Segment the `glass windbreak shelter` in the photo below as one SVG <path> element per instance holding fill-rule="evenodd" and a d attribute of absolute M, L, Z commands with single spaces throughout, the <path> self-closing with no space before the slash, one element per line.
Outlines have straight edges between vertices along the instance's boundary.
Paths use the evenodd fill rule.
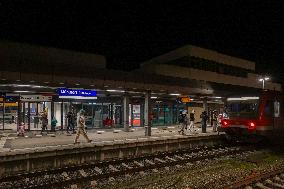
<path fill-rule="evenodd" d="M 185 105 L 183 104 L 177 103 L 173 101 L 164 101 L 166 102 L 160 101 L 154 101 L 152 105 L 153 120 L 152 121 L 153 126 L 159 126 L 172 125 L 178 123 L 178 118 L 179 112 L 185 109 Z"/>
<path fill-rule="evenodd" d="M 40 95 L 34 94 L 36 95 L 22 95 L 20 96 L 20 100 L 18 108 L 18 118 L 19 124 L 24 124 L 26 130 L 41 130 L 42 128 L 42 116 L 43 112 L 47 112 L 48 125 L 50 125 L 52 112 L 52 107 L 51 109 L 52 103 L 52 96 L 50 95 L 44 95 L 38 94 Z M 49 126 L 48 129 L 50 129 Z"/>
<path fill-rule="evenodd" d="M 4 95 L 0 97 L 0 128 L 4 130 L 5 129 L 13 130 L 17 130 L 17 125 L 18 119 L 17 121 L 18 107 L 19 103 L 18 102 L 19 100 L 19 96 L 17 95 L 13 96 L 12 94 L 10 97 L 9 93 L 7 96 L 4 96 Z"/>
<path fill-rule="evenodd" d="M 72 99 L 66 100 L 59 102 L 54 102 L 54 115 L 57 121 L 63 125 L 63 129 L 66 129 L 68 125 L 68 120 L 67 116 L 68 112 L 73 110 L 75 114 L 75 121 L 77 118 L 77 114 L 81 109 L 85 110 L 85 123 L 88 128 L 113 128 L 122 126 L 122 110 L 120 101 L 106 102 L 97 101 L 83 100 L 76 100 Z M 106 120 L 112 120 L 107 125 Z M 76 121 L 75 124 L 76 127 Z"/>

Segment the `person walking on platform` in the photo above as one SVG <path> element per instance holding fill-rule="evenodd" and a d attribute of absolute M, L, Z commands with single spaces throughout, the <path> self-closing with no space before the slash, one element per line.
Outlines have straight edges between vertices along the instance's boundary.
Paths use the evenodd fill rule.
<path fill-rule="evenodd" d="M 212 113 L 212 124 L 213 132 L 217 132 L 217 112 L 215 109 Z"/>
<path fill-rule="evenodd" d="M 51 121 L 51 132 L 55 132 L 55 130 L 57 122 L 56 117 L 55 119 L 54 115 Z"/>
<path fill-rule="evenodd" d="M 75 114 L 74 109 L 72 106 L 72 110 L 68 112 L 67 117 L 68 124 L 67 128 L 67 132 L 69 135 L 69 131 L 73 130 L 72 131 L 74 135 L 75 131 Z"/>
<path fill-rule="evenodd" d="M 75 140 L 74 139 L 74 144 L 78 143 L 78 141 L 80 134 L 84 136 L 89 144 L 91 142 L 93 141 L 89 139 L 86 132 L 85 127 L 85 119 L 84 115 L 85 111 L 82 109 L 81 109 L 78 114 L 77 119 L 77 132 Z"/>
<path fill-rule="evenodd" d="M 194 108 L 190 114 L 189 121 L 190 119 L 190 124 L 188 130 L 193 131 L 194 131 L 194 127 L 195 115 L 195 111 Z"/>
<path fill-rule="evenodd" d="M 184 131 L 187 127 L 188 121 L 187 116 L 187 112 L 185 109 L 180 116 L 179 121 L 181 124 L 181 130 L 177 131 L 183 135 L 185 134 Z"/>
<path fill-rule="evenodd" d="M 206 127 L 208 116 L 206 111 L 203 111 L 200 116 L 200 117 L 202 120 L 201 119 L 202 129 L 202 133 L 206 133 Z"/>
<path fill-rule="evenodd" d="M 47 111 L 44 110 L 44 111 L 41 116 L 42 123 L 42 127 L 41 134 L 45 131 L 49 132 L 47 131 L 48 119 Z"/>

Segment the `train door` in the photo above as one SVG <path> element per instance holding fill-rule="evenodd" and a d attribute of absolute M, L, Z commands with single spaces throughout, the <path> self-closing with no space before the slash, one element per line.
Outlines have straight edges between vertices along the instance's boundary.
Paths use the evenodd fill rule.
<path fill-rule="evenodd" d="M 284 113 L 283 106 L 283 101 L 278 99 L 275 99 L 273 103 L 273 110 L 274 108 L 273 116 L 274 122 L 273 120 L 274 134 L 276 135 L 280 135 L 281 137 L 284 133 L 284 124 L 283 126 L 284 122 L 283 117 Z"/>

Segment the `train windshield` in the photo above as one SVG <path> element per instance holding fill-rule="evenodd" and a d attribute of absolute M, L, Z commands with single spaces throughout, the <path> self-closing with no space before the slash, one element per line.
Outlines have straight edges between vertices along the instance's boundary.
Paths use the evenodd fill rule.
<path fill-rule="evenodd" d="M 228 117 L 229 118 L 239 117 L 246 118 L 254 118 L 258 116 L 258 109 L 259 101 L 259 97 L 242 97 L 238 98 L 228 98 L 227 100 L 227 104 L 225 110 Z"/>

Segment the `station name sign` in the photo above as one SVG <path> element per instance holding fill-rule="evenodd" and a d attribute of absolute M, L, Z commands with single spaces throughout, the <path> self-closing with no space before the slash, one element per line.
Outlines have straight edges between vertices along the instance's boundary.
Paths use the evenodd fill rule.
<path fill-rule="evenodd" d="M 97 99 L 97 92 L 92 90 L 88 90 L 80 89 L 81 90 L 73 89 L 63 88 L 59 88 L 57 89 L 57 93 L 59 97 L 59 98 L 63 98 L 80 99 Z"/>

